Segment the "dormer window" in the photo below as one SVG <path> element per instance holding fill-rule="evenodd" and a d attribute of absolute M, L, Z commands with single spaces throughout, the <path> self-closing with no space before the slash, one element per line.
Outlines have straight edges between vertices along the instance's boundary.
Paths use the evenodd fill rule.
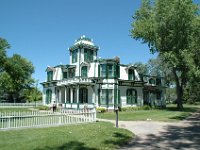
<path fill-rule="evenodd" d="M 77 62 L 77 58 L 78 50 L 73 50 L 72 53 L 72 63 L 76 63 Z"/>
<path fill-rule="evenodd" d="M 84 49 L 84 61 L 88 62 L 93 61 L 93 50 L 88 49 Z"/>
<path fill-rule="evenodd" d="M 134 69 L 129 69 L 128 72 L 128 80 L 135 80 L 135 76 Z"/>
<path fill-rule="evenodd" d="M 156 83 L 155 79 L 151 78 L 149 80 L 149 84 L 156 84 Z"/>
<path fill-rule="evenodd" d="M 47 81 L 52 81 L 53 79 L 53 71 L 48 71 L 47 74 Z"/>
<path fill-rule="evenodd" d="M 75 68 L 69 68 L 68 70 L 69 74 L 69 78 L 74 78 L 75 76 Z"/>
<path fill-rule="evenodd" d="M 99 67 L 99 77 L 108 78 L 119 78 L 120 76 L 120 69 L 119 65 L 113 64 L 100 64 Z"/>
<path fill-rule="evenodd" d="M 68 77 L 68 76 L 67 72 L 63 72 L 63 79 L 67 79 Z"/>

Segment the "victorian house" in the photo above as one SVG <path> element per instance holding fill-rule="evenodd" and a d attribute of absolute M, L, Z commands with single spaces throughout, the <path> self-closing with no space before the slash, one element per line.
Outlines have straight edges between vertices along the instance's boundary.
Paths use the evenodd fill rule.
<path fill-rule="evenodd" d="M 69 48 L 70 54 L 70 63 L 67 65 L 59 65 L 52 67 L 47 67 L 46 71 L 47 73 L 47 80 L 42 83 L 43 87 L 43 103 L 46 105 L 50 105 L 54 102 L 58 105 L 64 108 L 68 108 L 81 109 L 85 107 L 103 107 L 109 109 L 113 109 L 116 107 L 141 106 L 145 104 L 156 105 L 160 106 L 165 105 L 165 84 L 163 78 L 154 76 L 138 75 L 137 68 L 133 65 L 125 65 L 120 63 L 119 57 L 115 57 L 112 59 L 106 59 L 98 58 L 97 56 L 99 49 L 99 47 L 95 45 L 91 39 L 82 36 L 77 40 L 75 41 L 74 45 Z"/>

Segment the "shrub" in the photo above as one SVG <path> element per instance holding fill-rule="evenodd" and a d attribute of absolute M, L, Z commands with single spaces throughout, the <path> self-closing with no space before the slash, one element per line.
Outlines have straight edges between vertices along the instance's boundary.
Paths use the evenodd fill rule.
<path fill-rule="evenodd" d="M 123 111 L 132 111 L 139 110 L 140 107 L 124 107 L 120 109 Z"/>
<path fill-rule="evenodd" d="M 106 109 L 101 107 L 99 107 L 96 109 L 98 113 L 102 113 L 106 112 Z"/>
<path fill-rule="evenodd" d="M 42 105 L 37 107 L 39 108 L 37 109 L 42 110 L 50 110 L 50 108 L 48 106 Z"/>
<path fill-rule="evenodd" d="M 144 110 L 149 110 L 154 109 L 148 105 L 145 105 L 141 107 L 124 107 L 120 109 L 123 111 L 131 111 Z"/>

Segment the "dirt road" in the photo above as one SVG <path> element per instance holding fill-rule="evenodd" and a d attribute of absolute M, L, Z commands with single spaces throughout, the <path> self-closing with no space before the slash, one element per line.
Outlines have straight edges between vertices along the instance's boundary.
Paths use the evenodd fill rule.
<path fill-rule="evenodd" d="M 119 125 L 121 127 L 129 130 L 136 134 L 136 138 L 132 140 L 129 144 L 121 148 L 121 150 L 155 150 L 159 149 L 166 150 L 177 150 L 175 149 L 184 150 L 188 149 L 193 150 L 200 150 L 200 113 L 194 113 L 194 114 L 185 120 L 177 123 L 160 122 L 148 121 L 127 122 L 123 121 L 120 122 Z"/>

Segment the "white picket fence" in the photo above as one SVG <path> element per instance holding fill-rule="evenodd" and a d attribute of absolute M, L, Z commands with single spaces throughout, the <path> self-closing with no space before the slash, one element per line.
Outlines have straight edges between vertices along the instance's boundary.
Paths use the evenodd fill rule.
<path fill-rule="evenodd" d="M 13 108 L 26 107 L 33 107 L 42 105 L 42 103 L 0 103 L 0 108 Z"/>
<path fill-rule="evenodd" d="M 88 109 L 86 110 L 63 110 L 59 112 L 54 112 L 54 113 L 49 111 L 47 112 L 39 112 L 34 111 L 30 112 L 8 112 L 0 113 L 0 130 L 10 129 L 17 128 L 39 127 L 43 127 L 54 126 L 70 124 L 75 124 L 89 122 L 95 122 L 96 120 L 96 110 L 94 109 Z"/>

